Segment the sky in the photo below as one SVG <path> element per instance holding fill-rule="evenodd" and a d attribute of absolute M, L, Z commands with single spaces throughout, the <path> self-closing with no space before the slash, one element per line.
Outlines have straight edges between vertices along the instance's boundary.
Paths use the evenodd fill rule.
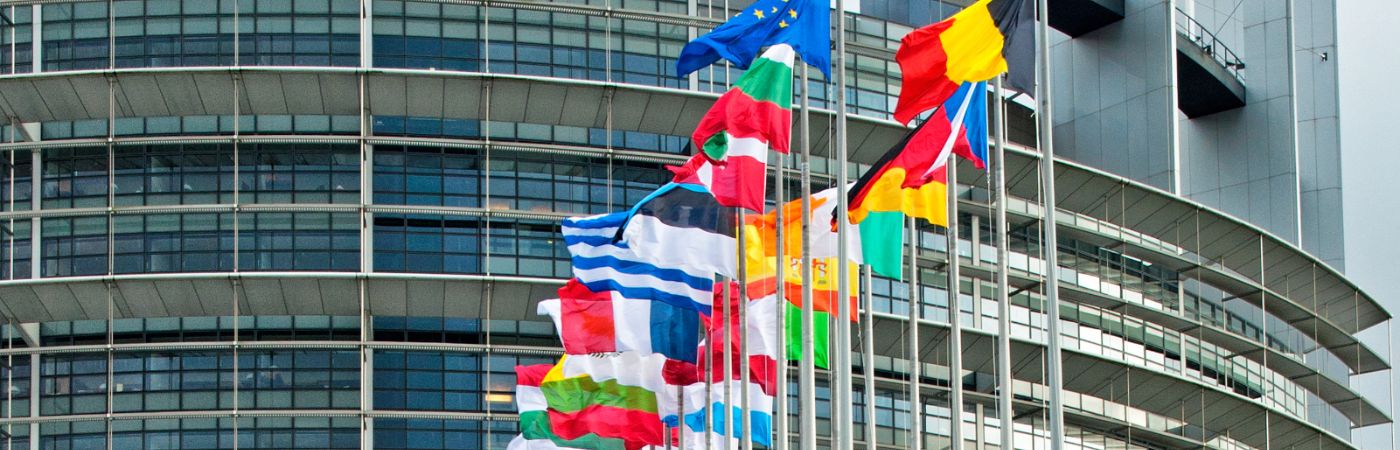
<path fill-rule="evenodd" d="M 1400 4 L 1398 0 L 1336 0 L 1338 11 L 1338 49 L 1343 185 L 1343 197 L 1346 274 L 1364 290 L 1384 304 L 1394 317 L 1400 314 L 1400 258 L 1400 241 L 1395 235 L 1400 228 L 1400 190 L 1394 182 L 1400 163 L 1400 142 L 1395 131 L 1400 114 L 1395 112 L 1400 102 L 1400 92 L 1395 89 L 1397 76 L 1400 72 Z M 1362 394 L 1381 404 L 1391 402 L 1396 379 L 1387 372 L 1353 381 Z M 1389 425 L 1359 431 L 1354 437 L 1363 449 L 1390 449 L 1396 430 Z M 1363 336 L 1375 351 L 1391 356 L 1392 365 L 1396 363 L 1385 329 L 1383 325 Z M 1389 409 L 1395 416 L 1393 404 Z"/>

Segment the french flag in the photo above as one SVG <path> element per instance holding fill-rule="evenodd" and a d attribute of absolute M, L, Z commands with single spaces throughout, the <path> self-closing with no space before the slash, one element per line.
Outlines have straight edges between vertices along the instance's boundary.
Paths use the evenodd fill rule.
<path fill-rule="evenodd" d="M 559 333 L 566 353 L 575 355 L 629 351 L 644 354 L 659 353 L 672 360 L 695 362 L 698 356 L 700 314 L 694 310 L 648 299 L 629 298 L 615 290 L 594 291 L 574 278 L 558 291 L 559 298 L 541 301 L 537 309 L 538 314 L 551 316 Z"/>

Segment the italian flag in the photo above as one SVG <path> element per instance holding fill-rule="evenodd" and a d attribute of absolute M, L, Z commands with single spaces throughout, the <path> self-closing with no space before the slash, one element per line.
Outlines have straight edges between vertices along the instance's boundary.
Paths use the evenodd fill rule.
<path fill-rule="evenodd" d="M 758 58 L 729 91 L 722 95 L 701 120 L 692 135 L 692 143 L 701 150 L 680 168 L 673 168 L 676 182 L 702 184 L 712 192 L 721 205 L 741 207 L 762 213 L 766 186 L 766 162 L 769 149 L 785 154 L 789 152 L 791 135 L 791 105 L 794 50 L 786 44 L 778 44 L 771 47 Z"/>

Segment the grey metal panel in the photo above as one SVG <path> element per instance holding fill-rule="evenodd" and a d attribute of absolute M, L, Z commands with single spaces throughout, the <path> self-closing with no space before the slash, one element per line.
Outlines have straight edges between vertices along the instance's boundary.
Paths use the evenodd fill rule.
<path fill-rule="evenodd" d="M 602 88 L 586 86 L 569 86 L 566 90 L 564 99 L 561 108 L 560 123 L 569 126 L 601 128 L 606 125 L 606 105 L 602 96 Z"/>
<path fill-rule="evenodd" d="M 192 74 L 200 101 L 207 114 L 220 115 L 232 115 L 234 102 L 233 92 L 234 80 L 229 73 L 207 72 Z"/>
<path fill-rule="evenodd" d="M 289 114 L 290 110 L 281 75 L 276 73 L 262 72 L 246 72 L 242 74 L 243 83 L 242 94 L 247 100 L 249 108 L 243 113 L 254 115 L 282 115 Z M 299 86 L 303 88 L 308 88 L 308 86 Z"/>
<path fill-rule="evenodd" d="M 643 117 L 647 114 L 647 107 L 651 94 L 629 90 L 617 89 L 613 95 L 613 126 L 617 129 L 637 130 L 645 132 L 656 132 L 656 130 L 639 129 Z"/>
<path fill-rule="evenodd" d="M 161 96 L 165 103 L 166 108 L 171 115 L 182 116 L 205 115 L 209 114 L 205 108 L 199 95 L 199 91 L 193 76 L 188 73 L 168 73 L 157 75 L 157 84 L 161 92 Z"/>
<path fill-rule="evenodd" d="M 109 84 L 106 78 L 96 76 L 70 77 L 71 88 L 76 94 L 84 109 L 90 118 L 104 118 L 107 114 L 109 106 Z"/>
<path fill-rule="evenodd" d="M 69 283 L 67 287 L 81 310 L 84 316 L 91 318 L 98 318 L 105 319 L 108 315 L 108 289 L 104 283 L 96 282 L 84 282 L 80 283 Z"/>
<path fill-rule="evenodd" d="M 57 320 L 78 320 L 104 318 L 105 312 L 99 316 L 89 316 L 87 311 L 83 310 L 72 290 L 67 285 L 55 284 L 34 286 L 35 293 L 48 311 Z"/>
<path fill-rule="evenodd" d="M 24 121 L 51 121 L 60 114 L 78 115 L 86 112 L 76 111 L 52 111 L 35 85 L 27 79 L 15 79 L 0 82 L 0 95 L 4 96 L 5 100 L 13 115 Z"/>
<path fill-rule="evenodd" d="M 131 116 L 146 117 L 169 116 L 171 112 L 167 105 L 159 84 L 157 76 L 148 74 L 132 74 L 131 76 L 121 77 L 117 80 L 121 93 L 119 97 L 126 100 L 125 104 L 129 109 Z"/>
<path fill-rule="evenodd" d="M 319 288 L 318 280 L 307 278 L 287 278 L 280 280 L 281 292 L 283 296 L 282 301 L 287 314 L 298 315 L 323 315 L 325 310 L 324 300 Z"/>
<path fill-rule="evenodd" d="M 321 80 L 316 74 L 306 73 L 287 73 L 281 75 L 281 82 L 284 88 L 284 96 L 288 113 L 294 114 L 322 114 L 326 111 L 321 94 L 322 90 Z M 354 91 L 347 91 L 344 95 L 348 97 Z"/>
<path fill-rule="evenodd" d="M 406 289 L 408 301 L 404 315 L 410 316 L 429 317 L 441 316 L 445 308 L 447 291 L 445 282 L 437 280 L 414 280 L 407 283 Z"/>
<path fill-rule="evenodd" d="M 125 303 L 129 308 L 133 317 L 169 317 L 171 309 L 167 305 L 152 281 L 142 280 L 122 280 L 115 283 L 122 292 Z"/>
<path fill-rule="evenodd" d="M 525 113 L 530 86 L 529 82 L 523 80 L 507 79 L 492 79 L 491 84 L 491 120 L 507 122 L 523 122 L 525 118 Z"/>
<path fill-rule="evenodd" d="M 482 301 L 484 297 L 485 283 L 479 282 L 455 282 L 450 285 L 443 305 L 442 312 L 445 317 L 457 317 L 474 318 L 485 317 L 485 302 Z"/>
<path fill-rule="evenodd" d="M 156 289 L 168 308 L 167 313 L 172 316 L 185 317 L 194 317 L 214 315 L 213 311 L 206 311 L 199 297 L 200 293 L 196 291 L 191 283 L 185 280 L 171 282 L 164 280 L 154 283 Z"/>
<path fill-rule="evenodd" d="M 324 308 L 320 314 L 347 316 L 358 316 L 360 311 L 360 305 L 358 281 L 351 279 L 316 279 Z"/>
<path fill-rule="evenodd" d="M 335 74 L 322 74 L 318 76 L 318 85 L 325 114 L 336 115 L 358 115 L 359 111 L 358 95 L 349 94 L 359 92 L 358 74 L 337 73 Z"/>
<path fill-rule="evenodd" d="M 377 115 L 396 116 L 403 116 L 407 114 L 406 79 L 400 76 L 380 74 L 372 74 L 366 82 L 368 95 L 367 102 Z"/>
<path fill-rule="evenodd" d="M 52 320 L 52 316 L 45 307 L 31 286 L 8 286 L 0 289 L 0 299 L 4 299 L 1 303 L 7 316 L 19 320 L 23 318 L 33 318 L 32 322 L 39 322 Z"/>
<path fill-rule="evenodd" d="M 393 279 L 368 284 L 367 293 L 369 314 L 380 316 L 407 316 L 407 286 L 409 282 L 405 280 Z"/>
<path fill-rule="evenodd" d="M 198 279 L 188 281 L 192 288 L 197 294 L 203 311 L 208 315 L 234 315 L 234 290 L 232 282 L 226 279 Z"/>
<path fill-rule="evenodd" d="M 560 122 L 564 104 L 566 99 L 568 88 L 563 86 L 541 84 L 537 84 L 530 87 L 525 116 L 525 121 L 529 123 L 545 123 L 550 124 Z"/>
<path fill-rule="evenodd" d="M 444 110 L 444 96 L 445 88 L 443 79 L 435 78 L 412 77 L 407 80 L 407 86 L 406 99 L 408 99 L 407 112 L 409 116 L 422 117 L 442 117 Z"/>
<path fill-rule="evenodd" d="M 674 107 L 676 99 L 668 95 L 660 95 L 652 94 L 649 98 L 637 128 L 648 130 L 657 130 L 660 134 L 677 135 L 689 135 L 697 123 L 683 124 L 679 123 L 678 109 Z"/>
<path fill-rule="evenodd" d="M 241 315 L 286 315 L 290 313 L 291 307 L 285 303 L 287 298 L 283 293 L 280 280 L 274 279 L 245 279 L 241 281 L 240 311 Z"/>
<path fill-rule="evenodd" d="M 482 89 L 480 80 L 474 79 L 453 78 L 446 81 L 444 85 L 443 100 L 443 114 L 445 118 L 466 119 L 478 119 L 483 117 L 483 106 L 481 100 L 481 93 Z"/>

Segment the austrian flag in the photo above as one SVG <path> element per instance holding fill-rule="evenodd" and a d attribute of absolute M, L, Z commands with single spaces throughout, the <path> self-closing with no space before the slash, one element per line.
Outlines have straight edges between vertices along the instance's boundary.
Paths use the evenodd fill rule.
<path fill-rule="evenodd" d="M 741 207 L 762 213 L 766 186 L 767 150 L 787 154 L 790 146 L 792 81 L 795 52 L 786 43 L 771 47 L 752 65 L 728 92 L 721 96 L 701 120 L 692 136 L 693 145 L 701 150 L 681 167 L 671 169 L 676 173 L 675 182 L 702 184 L 712 192 L 721 205 Z"/>

